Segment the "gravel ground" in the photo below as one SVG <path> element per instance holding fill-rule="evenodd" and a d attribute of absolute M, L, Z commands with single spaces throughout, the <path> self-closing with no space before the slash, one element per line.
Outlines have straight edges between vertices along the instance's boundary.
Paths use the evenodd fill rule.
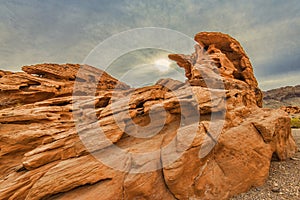
<path fill-rule="evenodd" d="M 261 187 L 253 188 L 249 191 L 232 198 L 230 200 L 299 200 L 300 198 L 300 150 L 296 154 L 293 158 L 286 161 L 279 162 L 277 161 L 271 161 L 270 173 L 269 177 L 265 184 Z M 300 133 L 300 129 L 294 129 L 293 134 L 296 141 L 299 149 L 300 149 Z"/>

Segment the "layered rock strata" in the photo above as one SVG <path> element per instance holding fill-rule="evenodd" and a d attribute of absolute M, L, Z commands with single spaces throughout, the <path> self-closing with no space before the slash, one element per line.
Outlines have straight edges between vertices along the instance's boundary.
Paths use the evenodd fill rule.
<path fill-rule="evenodd" d="M 252 187 L 263 185 L 267 177 L 272 156 L 280 160 L 289 159 L 297 150 L 290 128 L 290 119 L 285 111 L 262 108 L 262 94 L 257 84 L 250 61 L 240 44 L 236 40 L 225 34 L 203 32 L 194 36 L 197 43 L 194 55 L 173 54 L 168 56 L 185 69 L 187 80 L 185 84 L 171 79 L 162 79 L 152 86 L 135 89 L 130 87 L 98 69 L 88 66 L 46 64 L 22 67 L 24 72 L 15 73 L 0 71 L 0 199 L 147 199 L 151 200 L 170 199 L 227 199 L 236 194 L 247 191 Z M 102 131 L 105 142 L 98 139 L 98 129 Z M 127 153 L 114 155 L 116 147 Z M 94 96 L 89 96 L 89 91 L 95 89 Z M 98 83 L 93 89 L 89 83 Z M 100 81 L 94 74 L 101 74 Z M 74 92 L 74 84 L 79 85 Z"/>

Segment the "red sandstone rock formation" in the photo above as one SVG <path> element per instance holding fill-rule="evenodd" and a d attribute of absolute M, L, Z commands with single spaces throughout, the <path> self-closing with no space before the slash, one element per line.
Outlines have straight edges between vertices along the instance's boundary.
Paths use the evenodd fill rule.
<path fill-rule="evenodd" d="M 61 65 L 47 64 L 23 67 L 23 72 L 13 73 L 0 71 L 0 199 L 179 199 L 227 199 L 236 194 L 247 191 L 253 186 L 262 185 L 268 176 L 271 157 L 275 154 L 281 161 L 290 157 L 296 152 L 296 146 L 290 131 L 290 119 L 284 111 L 261 108 L 262 97 L 249 60 L 239 43 L 229 36 L 221 33 L 198 33 L 194 39 L 198 42 L 195 53 L 191 56 L 179 55 L 169 55 L 186 71 L 187 83 L 183 83 L 170 79 L 161 80 L 155 85 L 137 89 L 133 89 L 113 78 L 106 73 L 88 66 L 83 66 L 83 70 L 78 75 L 79 65 Z M 119 159 L 107 151 L 115 145 L 128 152 L 134 153 L 155 152 L 154 157 Z M 150 123 L 158 126 L 161 122 L 160 116 L 165 113 L 164 127 L 156 134 L 141 138 L 137 137 L 154 130 L 137 131 L 136 124 L 145 127 Z M 94 138 L 96 131 L 94 127 L 101 127 L 110 144 Z M 111 158 L 122 170 L 115 169 L 100 161 L 97 156 Z M 92 86 L 86 83 L 94 82 L 98 77 L 92 74 L 103 73 L 95 89 L 94 96 L 89 96 L 89 91 L 93 90 Z M 219 124 L 223 125 L 219 134 L 215 135 L 209 130 Z M 185 150 L 173 162 L 169 162 L 182 148 Z M 96 123 L 90 124 L 90 116 L 95 111 Z M 73 88 L 76 74 L 79 87 L 74 92 Z M 164 147 L 173 142 L 172 152 Z M 195 111 L 199 112 L 200 118 L 192 116 Z M 220 91 L 220 81 L 224 83 L 224 90 Z M 190 96 L 193 91 L 197 104 Z M 215 113 L 217 117 L 212 121 L 210 119 Z M 217 71 L 213 68 L 213 64 L 218 67 Z M 157 170 L 148 170 L 153 166 Z M 151 112 L 156 116 L 151 118 Z M 208 56 L 203 51 L 207 50 Z"/>
<path fill-rule="evenodd" d="M 280 109 L 285 111 L 286 112 L 291 115 L 300 114 L 300 108 L 296 106 L 282 106 Z"/>

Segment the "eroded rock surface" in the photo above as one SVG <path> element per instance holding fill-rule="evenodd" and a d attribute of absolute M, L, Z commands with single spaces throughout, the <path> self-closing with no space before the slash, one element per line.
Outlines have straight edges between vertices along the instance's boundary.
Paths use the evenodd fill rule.
<path fill-rule="evenodd" d="M 300 115 L 300 108 L 296 106 L 283 106 L 279 109 L 285 110 L 284 111 L 291 115 Z"/>
<path fill-rule="evenodd" d="M 268 176 L 271 157 L 275 156 L 280 160 L 284 160 L 292 156 L 297 151 L 290 127 L 290 119 L 285 111 L 262 108 L 262 96 L 257 84 L 249 59 L 238 42 L 229 36 L 221 33 L 198 33 L 195 38 L 198 43 L 195 47 L 196 51 L 192 56 L 174 54 L 169 56 L 186 70 L 187 82 L 183 83 L 170 79 L 159 80 L 155 85 L 137 89 L 130 88 L 107 74 L 89 66 L 44 64 L 23 67 L 23 72 L 13 73 L 0 71 L 0 199 L 158 199 L 227 199 L 236 194 L 247 191 L 253 186 L 262 185 Z M 89 96 L 98 73 L 103 74 L 95 87 L 94 95 Z M 112 153 L 115 146 L 129 153 L 125 155 Z M 103 133 L 104 141 L 98 135 L 99 126 Z M 75 79 L 78 87 L 73 91 Z M 138 156 L 146 153 L 151 153 L 143 157 Z M 78 69 L 84 69 L 78 74 Z M 214 132 L 217 127 L 221 130 Z"/>

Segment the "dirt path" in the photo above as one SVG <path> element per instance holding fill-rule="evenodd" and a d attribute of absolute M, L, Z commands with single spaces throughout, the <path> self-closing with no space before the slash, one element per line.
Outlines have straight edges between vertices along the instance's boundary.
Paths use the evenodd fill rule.
<path fill-rule="evenodd" d="M 281 162 L 273 161 L 270 168 L 270 175 L 268 179 L 264 185 L 258 188 L 253 188 L 246 193 L 241 194 L 231 199 L 234 200 L 292 200 L 300 200 L 300 149 L 296 154 L 292 159 L 285 161 Z M 300 129 L 293 129 L 292 131 L 295 139 L 297 143 L 299 150 L 300 148 Z"/>

